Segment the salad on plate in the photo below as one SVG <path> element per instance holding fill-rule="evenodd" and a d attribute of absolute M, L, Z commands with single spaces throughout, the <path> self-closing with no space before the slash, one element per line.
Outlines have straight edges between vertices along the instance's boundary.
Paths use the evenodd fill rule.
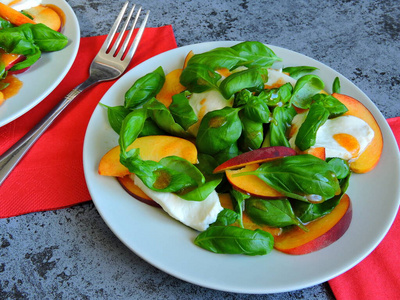
<path fill-rule="evenodd" d="M 326 83 L 313 72 L 317 69 L 309 66 L 285 66 L 270 48 L 260 42 L 250 41 L 197 54 L 189 52 L 182 67 L 166 74 L 161 67 L 153 70 L 133 83 L 118 106 L 105 106 L 110 126 L 119 136 L 119 145 L 104 154 L 97 169 L 100 175 L 116 177 L 126 191 L 143 202 L 160 207 L 172 217 L 199 232 L 194 244 L 215 253 L 261 255 L 269 253 L 273 248 L 287 254 L 305 254 L 324 248 L 338 239 L 346 232 L 352 217 L 351 201 L 346 193 L 352 173 L 364 173 L 374 169 L 381 155 L 383 143 L 382 133 L 373 116 L 361 102 L 340 92 L 339 78 L 332 78 L 332 93 L 327 92 Z"/>
<path fill-rule="evenodd" d="M 60 32 L 64 22 L 62 10 L 54 5 L 42 5 L 40 0 L 26 0 L 16 1 L 0 0 L 0 105 L 7 99 L 17 94 L 23 83 L 14 75 L 27 70 L 40 59 L 42 53 L 62 50 L 68 44 L 68 38 Z"/>

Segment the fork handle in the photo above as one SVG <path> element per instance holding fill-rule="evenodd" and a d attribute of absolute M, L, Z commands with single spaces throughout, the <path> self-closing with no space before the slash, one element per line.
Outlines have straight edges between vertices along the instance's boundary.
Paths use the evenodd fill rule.
<path fill-rule="evenodd" d="M 82 92 L 87 88 L 98 82 L 91 77 L 88 78 L 88 79 L 76 87 L 61 100 L 46 116 L 29 131 L 9 149 L 0 156 L 0 187 L 4 181 L 19 162 L 33 145 L 53 122 L 62 111 Z"/>

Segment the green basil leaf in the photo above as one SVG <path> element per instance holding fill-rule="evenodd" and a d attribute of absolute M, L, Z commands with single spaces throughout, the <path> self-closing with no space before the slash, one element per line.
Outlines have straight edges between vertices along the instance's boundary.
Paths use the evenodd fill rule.
<path fill-rule="evenodd" d="M 213 155 L 218 162 L 220 164 L 240 154 L 241 153 L 238 147 L 237 141 L 231 144 L 231 145 L 224 149 Z"/>
<path fill-rule="evenodd" d="M 323 105 L 329 112 L 329 118 L 332 118 L 337 117 L 347 112 L 348 110 L 346 106 L 333 96 L 324 94 L 317 94 L 312 97 L 312 101 L 319 104 Z"/>
<path fill-rule="evenodd" d="M 341 89 L 341 86 L 340 81 L 338 77 L 335 77 L 334 81 L 333 82 L 332 89 L 332 93 L 340 93 Z"/>
<path fill-rule="evenodd" d="M 242 134 L 239 140 L 239 144 L 240 148 L 243 152 L 254 150 L 260 148 L 263 142 L 264 136 L 263 123 L 258 122 L 250 119 L 246 117 L 241 117 L 242 127 Z"/>
<path fill-rule="evenodd" d="M 244 114 L 247 118 L 256 122 L 263 123 L 269 123 L 271 117 L 271 113 L 267 104 L 264 100 L 258 97 L 254 96 L 249 99 L 247 103 L 244 107 Z"/>
<path fill-rule="evenodd" d="M 324 83 L 318 76 L 314 75 L 304 75 L 296 82 L 291 99 L 290 98 L 290 103 L 299 108 L 305 109 L 310 107 L 311 102 L 311 97 L 320 92 L 324 87 Z"/>
<path fill-rule="evenodd" d="M 29 67 L 38 61 L 41 56 L 41 52 L 39 48 L 35 45 L 34 44 L 32 52 L 33 51 L 36 51 L 29 54 L 26 54 L 24 60 L 13 65 L 9 70 L 10 71 L 15 71 L 24 69 Z"/>
<path fill-rule="evenodd" d="M 125 118 L 122 123 L 119 138 L 119 144 L 121 149 L 121 153 L 125 153 L 127 148 L 134 142 L 142 130 L 147 116 L 146 110 L 142 108 L 143 109 L 137 109 L 128 114 Z"/>
<path fill-rule="evenodd" d="M 163 70 L 161 66 L 152 72 L 147 74 L 135 81 L 135 82 L 129 89 L 125 94 L 125 99 L 124 106 L 129 109 L 135 108 L 143 104 L 152 98 L 156 96 L 161 89 L 164 84 L 165 80 L 165 75 Z"/>
<path fill-rule="evenodd" d="M 15 26 L 14 25 L 2 18 L 0 18 L 0 30 L 3 29 L 7 28 L 11 28 Z"/>
<path fill-rule="evenodd" d="M 230 99 L 235 93 L 240 91 L 243 89 L 247 89 L 251 91 L 260 91 L 264 88 L 264 84 L 268 79 L 268 70 L 265 68 L 250 68 L 245 70 L 233 73 L 227 77 L 220 83 L 219 88 L 221 93 L 225 99 Z"/>
<path fill-rule="evenodd" d="M 167 133 L 158 127 L 158 126 L 151 118 L 147 118 L 144 123 L 143 128 L 139 135 L 139 137 L 149 136 L 156 135 L 167 135 Z"/>
<path fill-rule="evenodd" d="M 290 77 L 297 79 L 301 78 L 303 76 L 313 72 L 313 71 L 318 70 L 318 68 L 310 66 L 296 66 L 292 67 L 287 67 L 282 70 L 282 72 L 289 73 Z"/>
<path fill-rule="evenodd" d="M 302 201 L 293 200 L 291 203 L 294 211 L 296 215 L 302 222 L 307 223 L 324 216 L 328 214 L 335 208 L 342 198 L 346 191 L 349 185 L 349 181 L 351 173 L 349 172 L 347 176 L 340 181 L 340 185 L 341 191 L 339 195 L 337 195 L 330 199 L 322 203 L 315 204 L 311 203 L 307 203 Z"/>
<path fill-rule="evenodd" d="M 258 95 L 258 99 L 259 98 L 266 102 L 267 105 L 275 107 L 276 106 L 282 106 L 286 104 L 290 99 L 292 95 L 293 88 L 291 84 L 287 83 L 276 89 L 264 90 Z"/>
<path fill-rule="evenodd" d="M 149 115 L 152 119 L 157 125 L 160 129 L 172 135 L 187 138 L 192 136 L 182 128 L 182 126 L 176 123 L 170 111 L 163 103 L 159 102 L 156 98 L 152 98 L 151 100 L 146 103 L 144 107 L 148 110 Z"/>
<path fill-rule="evenodd" d="M 331 167 L 335 173 L 338 179 L 343 179 L 349 176 L 350 172 L 350 167 L 348 161 L 344 160 L 340 158 L 334 157 L 335 158 L 330 158 L 326 159 L 327 162 Z"/>
<path fill-rule="evenodd" d="M 245 210 L 250 219 L 257 224 L 262 224 L 267 225 L 273 227 L 283 227 L 291 225 L 296 225 L 300 227 L 305 228 L 304 227 L 294 213 L 291 205 L 289 200 L 285 199 L 267 200 L 252 198 L 246 201 Z"/>
<path fill-rule="evenodd" d="M 228 226 L 234 223 L 235 223 L 238 218 L 238 214 L 234 211 L 230 209 L 227 209 L 225 208 L 218 214 L 217 219 L 214 223 L 210 224 L 210 226 Z"/>
<path fill-rule="evenodd" d="M 198 64 L 206 66 L 212 70 L 218 70 L 216 69 L 226 68 L 230 70 L 236 66 L 240 62 L 246 61 L 246 59 L 240 57 L 236 51 L 231 48 L 227 47 L 219 47 L 221 48 L 216 48 L 207 52 L 199 54 L 195 54 L 188 62 L 188 67 L 194 64 Z"/>
<path fill-rule="evenodd" d="M 272 119 L 270 122 L 269 135 L 270 139 L 269 146 L 283 146 L 290 147 L 290 145 L 286 134 L 291 124 L 293 118 L 296 114 L 296 111 L 293 106 L 285 107 L 287 106 L 278 106 L 273 109 Z"/>
<path fill-rule="evenodd" d="M 182 72 L 180 78 L 180 83 L 187 88 L 190 92 L 195 93 L 201 93 L 208 90 L 213 88 L 218 89 L 218 82 L 221 78 L 221 75 L 217 73 L 210 67 L 206 65 L 200 64 L 189 64 Z"/>
<path fill-rule="evenodd" d="M 130 112 L 130 110 L 125 108 L 124 106 L 117 106 L 113 107 L 100 103 L 99 104 L 99 105 L 107 109 L 107 114 L 109 123 L 111 127 L 115 132 L 119 134 L 121 130 L 122 123 L 125 118 Z"/>
<path fill-rule="evenodd" d="M 40 24 L 35 24 L 30 27 L 31 29 L 34 42 L 39 48 L 43 52 L 50 52 L 62 50 L 68 43 L 68 38 L 61 33 L 51 29 L 44 24 L 38 23 Z"/>
<path fill-rule="evenodd" d="M 200 152 L 213 155 L 229 147 L 239 139 L 242 129 L 242 125 L 238 114 L 240 110 L 237 108 L 225 107 L 225 108 L 209 112 L 204 116 L 200 124 L 198 133 L 196 139 L 196 145 L 199 151 Z"/>
<path fill-rule="evenodd" d="M 307 115 L 305 121 L 301 125 L 298 131 L 295 141 L 296 146 L 302 151 L 304 151 L 308 149 L 315 144 L 317 132 L 320 127 L 325 123 L 329 116 L 329 111 L 323 106 L 315 102 L 310 108 Z"/>
<path fill-rule="evenodd" d="M 191 93 L 183 92 L 172 96 L 172 102 L 169 107 L 171 114 L 176 122 L 183 127 L 184 130 L 187 130 L 191 125 L 195 124 L 198 120 L 198 118 L 189 102 L 187 96 Z"/>
<path fill-rule="evenodd" d="M 238 219 L 240 227 L 244 228 L 243 221 L 243 212 L 245 208 L 245 201 L 250 198 L 250 196 L 246 194 L 240 192 L 234 189 L 231 189 L 230 192 L 231 197 L 233 201 L 233 205 L 235 210 L 238 214 Z"/>
<path fill-rule="evenodd" d="M 229 226 L 228 227 L 222 226 L 211 226 L 206 230 L 199 234 L 194 241 L 196 245 L 202 248 L 215 253 L 234 254 L 242 254 L 254 256 L 255 255 L 264 255 L 269 253 L 273 249 L 274 241 L 273 236 L 269 233 L 258 229 L 254 231 L 237 227 Z"/>
<path fill-rule="evenodd" d="M 308 202 L 322 202 L 333 197 L 340 189 L 338 180 L 328 163 L 314 156 L 308 154 L 304 154 L 275 159 L 264 163 L 256 171 L 240 173 L 234 176 L 241 176 L 249 174 L 257 176 L 273 188 L 277 190 L 288 197 Z"/>
<path fill-rule="evenodd" d="M 272 50 L 261 42 L 253 41 L 244 42 L 237 44 L 230 48 L 234 49 L 241 58 L 246 58 L 247 62 L 239 62 L 238 66 L 239 65 L 243 65 L 247 67 L 269 67 L 273 65 L 276 61 L 282 61 Z"/>

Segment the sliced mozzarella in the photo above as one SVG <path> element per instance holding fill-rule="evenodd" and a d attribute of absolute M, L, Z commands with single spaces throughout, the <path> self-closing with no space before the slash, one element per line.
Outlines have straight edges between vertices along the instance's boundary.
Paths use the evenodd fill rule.
<path fill-rule="evenodd" d="M 152 190 L 145 186 L 143 182 L 136 176 L 132 175 L 135 183 L 142 191 L 155 201 L 172 217 L 186 225 L 198 231 L 203 231 L 208 228 L 209 224 L 215 222 L 220 211 L 223 210 L 219 200 L 218 194 L 214 191 L 203 201 L 191 201 L 185 200 L 172 193 L 157 192 Z"/>
<path fill-rule="evenodd" d="M 317 131 L 316 142 L 312 147 L 324 147 L 325 151 L 326 157 L 337 157 L 351 161 L 356 160 L 361 155 L 371 142 L 374 137 L 374 132 L 365 121 L 357 117 L 349 115 L 346 115 L 327 120 Z M 295 140 L 299 129 L 306 117 L 307 113 L 303 113 L 295 116 L 292 122 L 291 138 L 290 138 L 289 142 L 292 148 L 295 149 Z"/>
<path fill-rule="evenodd" d="M 265 88 L 271 89 L 272 88 L 276 88 L 281 86 L 288 82 L 294 87 L 296 83 L 296 80 L 288 75 L 282 72 L 282 70 L 270 69 L 268 69 L 268 81 L 264 84 Z"/>
<path fill-rule="evenodd" d="M 7 5 L 11 4 L 11 7 L 18 11 L 20 11 L 34 7 L 38 6 L 43 2 L 40 0 L 22 0 L 18 1 L 12 0 L 1 0 L 2 3 Z"/>

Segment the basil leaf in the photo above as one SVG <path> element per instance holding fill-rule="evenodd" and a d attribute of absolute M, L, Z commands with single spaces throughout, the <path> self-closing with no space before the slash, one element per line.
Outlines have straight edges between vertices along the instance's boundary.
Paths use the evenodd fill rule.
<path fill-rule="evenodd" d="M 264 138 L 263 131 L 264 133 L 263 127 L 263 123 L 258 122 L 250 119 L 246 117 L 241 117 L 242 127 L 242 134 L 239 140 L 240 149 L 245 152 L 257 149 L 261 147 Z"/>
<path fill-rule="evenodd" d="M 340 185 L 341 191 L 339 195 L 337 195 L 330 199 L 322 203 L 312 204 L 314 203 L 308 203 L 301 201 L 294 200 L 291 202 L 294 211 L 296 215 L 302 222 L 307 223 L 324 216 L 328 214 L 335 208 L 342 198 L 346 191 L 349 185 L 349 181 L 351 173 L 350 171 L 347 176 L 340 181 Z"/>
<path fill-rule="evenodd" d="M 35 45 L 37 45 L 41 51 L 45 52 L 49 52 L 58 51 L 64 48 L 68 43 L 68 38 L 61 33 L 51 29 L 44 24 L 38 23 L 40 24 L 35 24 L 30 27 Z"/>
<path fill-rule="evenodd" d="M 271 200 L 255 199 L 253 198 L 246 201 L 246 206 L 245 210 L 250 219 L 257 224 L 264 224 L 273 227 L 283 227 L 291 225 L 296 225 L 300 227 L 305 228 L 304 227 L 294 213 L 291 205 L 288 199 L 283 199 Z"/>
<path fill-rule="evenodd" d="M 243 42 L 233 46 L 234 47 L 230 47 L 235 50 L 241 58 L 246 58 L 247 62 L 239 62 L 238 66 L 239 65 L 243 65 L 247 67 L 268 67 L 272 66 L 275 62 L 283 60 L 276 56 L 276 55 L 272 50 L 261 42 L 253 41 L 246 41 L 248 42 Z"/>
<path fill-rule="evenodd" d="M 268 79 L 268 70 L 265 68 L 250 68 L 245 70 L 233 73 L 227 77 L 220 83 L 219 88 L 221 93 L 225 99 L 230 99 L 235 93 L 240 91 L 243 89 L 247 89 L 251 91 L 262 91 L 264 84 Z"/>
<path fill-rule="evenodd" d="M 273 236 L 269 233 L 258 229 L 254 231 L 237 227 L 229 226 L 228 227 L 222 226 L 212 226 L 198 235 L 194 241 L 196 245 L 207 250 L 215 253 L 234 254 L 242 254 L 254 256 L 255 255 L 264 255 L 269 253 L 273 249 L 274 241 Z"/>
<path fill-rule="evenodd" d="M 310 107 L 311 102 L 311 97 L 320 92 L 324 87 L 324 83 L 318 76 L 314 75 L 304 75 L 296 82 L 291 99 L 290 98 L 290 103 L 296 107 L 305 109 Z"/>
<path fill-rule="evenodd" d="M 246 61 L 246 58 L 241 58 L 235 50 L 231 48 L 227 47 L 219 47 L 221 48 L 216 48 L 207 52 L 199 54 L 196 54 L 189 60 L 187 68 L 194 64 L 198 64 L 206 66 L 212 70 L 218 70 L 216 69 L 226 68 L 230 70 L 236 66 L 240 62 Z"/>
<path fill-rule="evenodd" d="M 117 106 L 113 107 L 100 103 L 99 104 L 99 105 L 107 109 L 107 114 L 109 123 L 111 127 L 115 132 L 119 134 L 121 130 L 122 123 L 125 118 L 130 112 L 130 110 L 125 108 L 124 106 Z"/>
<path fill-rule="evenodd" d="M 273 188 L 277 190 L 288 197 L 308 202 L 322 202 L 335 196 L 340 189 L 339 183 L 337 178 L 331 167 L 324 161 L 314 156 L 307 154 L 301 155 L 291 156 L 275 159 L 264 163 L 255 171 L 237 174 L 234 176 L 241 176 L 249 174 L 257 176 Z"/>
<path fill-rule="evenodd" d="M 0 17 L 0 30 L 3 29 L 7 28 L 11 28 L 15 26 L 13 25 L 8 21 L 7 21 L 4 19 Z"/>
<path fill-rule="evenodd" d="M 196 139 L 196 145 L 199 151 L 200 152 L 213 155 L 229 147 L 239 139 L 242 129 L 241 121 L 238 115 L 239 109 L 237 108 L 225 107 L 225 108 L 208 112 L 203 118 L 200 124 L 198 133 Z"/>
<path fill-rule="evenodd" d="M 235 142 L 231 144 L 231 145 L 224 149 L 213 155 L 218 162 L 220 164 L 240 154 L 241 153 L 239 150 L 237 142 Z"/>
<path fill-rule="evenodd" d="M 201 93 L 205 91 L 213 88 L 218 89 L 218 82 L 221 78 L 221 75 L 217 73 L 210 67 L 206 65 L 195 63 L 197 64 L 189 64 L 182 72 L 180 78 L 180 83 L 187 88 L 190 92 L 195 93 Z"/>
<path fill-rule="evenodd" d="M 167 133 L 158 127 L 156 123 L 150 118 L 147 118 L 145 121 L 143 128 L 139 135 L 139 137 L 155 135 L 167 135 Z"/>
<path fill-rule="evenodd" d="M 217 219 L 214 223 L 210 224 L 210 226 L 228 226 L 234 223 L 235 223 L 238 218 L 238 214 L 234 211 L 230 209 L 227 209 L 225 208 L 218 214 Z"/>
<path fill-rule="evenodd" d="M 193 109 L 190 105 L 187 96 L 190 94 L 187 92 L 183 92 L 172 96 L 172 102 L 169 107 L 171 114 L 176 122 L 183 127 L 184 130 L 186 130 L 192 125 L 194 124 L 199 120 Z"/>
<path fill-rule="evenodd" d="M 350 172 L 351 172 L 350 169 L 349 163 L 347 161 L 340 158 L 334 157 L 335 158 L 330 158 L 326 159 L 327 162 L 331 167 L 335 173 L 338 179 L 343 179 L 349 176 Z"/>
<path fill-rule="evenodd" d="M 317 94 L 312 97 L 312 101 L 319 104 L 323 105 L 329 112 L 329 118 L 333 118 L 341 115 L 347 112 L 348 110 L 346 106 L 333 96 L 324 94 Z"/>
<path fill-rule="evenodd" d="M 148 110 L 148 114 L 157 125 L 160 129 L 172 135 L 173 135 L 185 138 L 191 137 L 191 135 L 182 128 L 182 126 L 176 123 L 170 111 L 163 103 L 159 102 L 156 98 L 153 98 L 145 104 L 145 108 Z"/>
<path fill-rule="evenodd" d="M 267 104 L 264 100 L 258 97 L 253 96 L 249 99 L 247 103 L 244 107 L 244 114 L 247 118 L 256 122 L 263 123 L 267 123 L 270 121 L 271 113 Z"/>
<path fill-rule="evenodd" d="M 317 132 L 320 127 L 325 123 L 329 116 L 329 111 L 323 106 L 315 102 L 310 108 L 305 120 L 301 125 L 298 131 L 295 141 L 296 146 L 302 151 L 304 151 L 308 149 L 315 144 Z"/>
<path fill-rule="evenodd" d="M 161 89 L 164 84 L 165 80 L 165 75 L 163 70 L 161 66 L 154 71 L 143 76 L 137 80 L 135 82 L 128 90 L 125 94 L 125 99 L 124 106 L 129 109 L 135 108 L 143 104 L 152 98 L 156 96 Z"/>
<path fill-rule="evenodd" d="M 290 77 L 297 79 L 301 78 L 303 76 L 313 72 L 313 71 L 318 70 L 318 68 L 310 66 L 296 66 L 292 67 L 287 67 L 283 69 L 282 68 L 282 72 L 287 73 L 289 73 Z"/>
<path fill-rule="evenodd" d="M 263 90 L 257 97 L 265 101 L 268 106 L 282 106 L 286 104 L 290 99 L 292 95 L 293 88 L 291 84 L 289 83 L 285 83 L 285 84 L 278 88 L 267 90 Z"/>
<path fill-rule="evenodd" d="M 143 109 L 137 109 L 128 114 L 122 122 L 121 127 L 119 138 L 119 144 L 121 149 L 121 153 L 125 154 L 126 150 L 136 139 L 142 130 L 147 116 L 146 110 L 142 108 Z"/>
<path fill-rule="evenodd" d="M 269 134 L 270 140 L 270 146 L 283 146 L 290 147 L 286 132 L 291 125 L 292 119 L 296 115 L 296 111 L 292 105 L 288 107 L 284 106 L 280 107 L 278 106 L 274 108 L 271 121 L 270 122 Z"/>
<path fill-rule="evenodd" d="M 332 89 L 332 93 L 340 93 L 341 89 L 340 81 L 338 77 L 335 77 L 335 78 L 333 82 Z"/>
<path fill-rule="evenodd" d="M 240 192 L 234 189 L 231 189 L 230 194 L 232 197 L 235 211 L 238 213 L 238 219 L 240 227 L 244 228 L 243 221 L 243 212 L 245 208 L 245 202 L 250 196 L 246 194 Z"/>

